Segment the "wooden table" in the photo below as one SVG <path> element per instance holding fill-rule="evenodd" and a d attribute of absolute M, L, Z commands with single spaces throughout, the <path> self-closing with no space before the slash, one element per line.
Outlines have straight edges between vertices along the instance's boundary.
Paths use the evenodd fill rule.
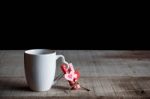
<path fill-rule="evenodd" d="M 24 71 L 23 56 L 24 50 L 1 50 L 0 53 L 0 99 L 16 99 L 21 98 L 26 99 L 46 99 L 55 98 L 53 99 L 61 98 L 68 99 L 83 98 L 87 98 L 91 99 L 96 98 L 106 98 L 104 99 L 123 98 L 127 99 L 129 98 L 133 98 L 137 99 L 142 98 L 146 98 L 150 99 L 150 51 L 128 51 L 96 50 L 56 50 L 58 54 L 63 54 L 66 58 L 66 60 L 73 63 L 75 67 L 79 69 L 81 73 L 81 77 L 79 81 L 81 85 L 90 89 L 92 91 L 78 90 L 73 90 L 69 91 L 69 87 L 67 82 L 63 79 L 59 80 L 49 91 L 45 92 L 34 92 L 29 89 L 25 79 Z M 58 60 L 57 64 L 57 69 L 56 76 L 60 71 L 60 60 Z"/>

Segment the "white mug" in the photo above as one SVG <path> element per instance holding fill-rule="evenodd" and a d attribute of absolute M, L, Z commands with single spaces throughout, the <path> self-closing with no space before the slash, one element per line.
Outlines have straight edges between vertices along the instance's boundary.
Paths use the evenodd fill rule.
<path fill-rule="evenodd" d="M 31 90 L 36 91 L 47 91 L 51 88 L 54 83 L 55 72 L 56 68 L 56 60 L 61 57 L 62 58 L 62 62 L 68 65 L 68 64 L 65 60 L 64 56 L 62 55 L 56 55 L 56 52 L 48 49 L 33 49 L 29 50 L 26 50 L 24 53 L 24 62 L 25 74 L 27 83 L 29 86 Z"/>

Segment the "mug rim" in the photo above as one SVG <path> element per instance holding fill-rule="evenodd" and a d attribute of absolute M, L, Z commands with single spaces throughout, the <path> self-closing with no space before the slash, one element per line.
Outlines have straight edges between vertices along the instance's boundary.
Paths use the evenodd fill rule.
<path fill-rule="evenodd" d="M 56 51 L 49 49 L 30 49 L 28 51 L 27 49 L 24 53 L 26 54 L 33 55 L 45 55 L 56 54 Z"/>

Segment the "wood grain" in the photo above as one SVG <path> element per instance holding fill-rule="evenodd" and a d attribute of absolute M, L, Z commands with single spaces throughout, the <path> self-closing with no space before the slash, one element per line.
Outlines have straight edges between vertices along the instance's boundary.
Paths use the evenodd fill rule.
<path fill-rule="evenodd" d="M 93 99 L 97 98 L 104 99 L 141 99 L 150 99 L 150 51 L 117 51 L 107 50 L 109 51 L 101 50 L 56 50 L 58 54 L 63 54 L 66 58 L 67 61 L 71 62 L 76 66 L 74 67 L 79 69 L 81 73 L 80 84 L 85 87 L 89 88 L 91 91 L 80 90 L 68 91 L 69 87 L 67 82 L 63 79 L 62 79 L 52 87 L 49 91 L 45 92 L 34 92 L 29 89 L 25 79 L 24 72 L 23 56 L 24 50 L 1 50 L 0 53 L 0 99 L 17 99 L 21 98 L 26 99 L 50 99 L 48 98 L 57 99 L 63 98 L 68 99 L 78 99 L 87 98 Z M 58 59 L 57 66 L 57 70 L 56 75 L 61 72 L 59 67 L 61 63 Z"/>
<path fill-rule="evenodd" d="M 117 98 L 121 97 L 132 98 L 143 98 L 150 97 L 150 77 L 97 77 L 93 78 L 83 77 L 80 79 L 80 84 L 85 87 L 89 88 L 91 91 L 88 92 L 88 91 L 82 89 L 80 90 L 73 90 L 68 93 L 65 91 L 69 91 L 69 87 L 67 83 L 64 79 L 62 79 L 48 91 L 46 92 L 34 92 L 29 89 L 27 84 L 26 83 L 25 78 L 19 77 L 21 78 L 16 77 L 12 78 L 0 78 L 0 85 L 1 83 L 0 90 L 0 98 L 5 97 L 22 97 L 24 98 L 28 96 L 31 97 L 63 97 L 61 98 L 72 97 L 77 98 L 81 96 L 82 97 L 88 97 L 92 98 L 99 97 L 108 97 Z"/>

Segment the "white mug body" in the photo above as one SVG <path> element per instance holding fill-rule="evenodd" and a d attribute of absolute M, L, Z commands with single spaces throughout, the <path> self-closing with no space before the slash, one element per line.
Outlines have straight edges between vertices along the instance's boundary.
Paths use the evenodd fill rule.
<path fill-rule="evenodd" d="M 48 49 L 31 49 L 33 50 L 29 50 L 25 51 L 24 56 L 24 64 L 26 80 L 28 85 L 29 85 L 30 89 L 32 89 L 34 91 L 47 91 L 52 87 L 54 80 L 56 68 L 56 64 L 57 56 L 55 51 L 52 51 Z"/>

